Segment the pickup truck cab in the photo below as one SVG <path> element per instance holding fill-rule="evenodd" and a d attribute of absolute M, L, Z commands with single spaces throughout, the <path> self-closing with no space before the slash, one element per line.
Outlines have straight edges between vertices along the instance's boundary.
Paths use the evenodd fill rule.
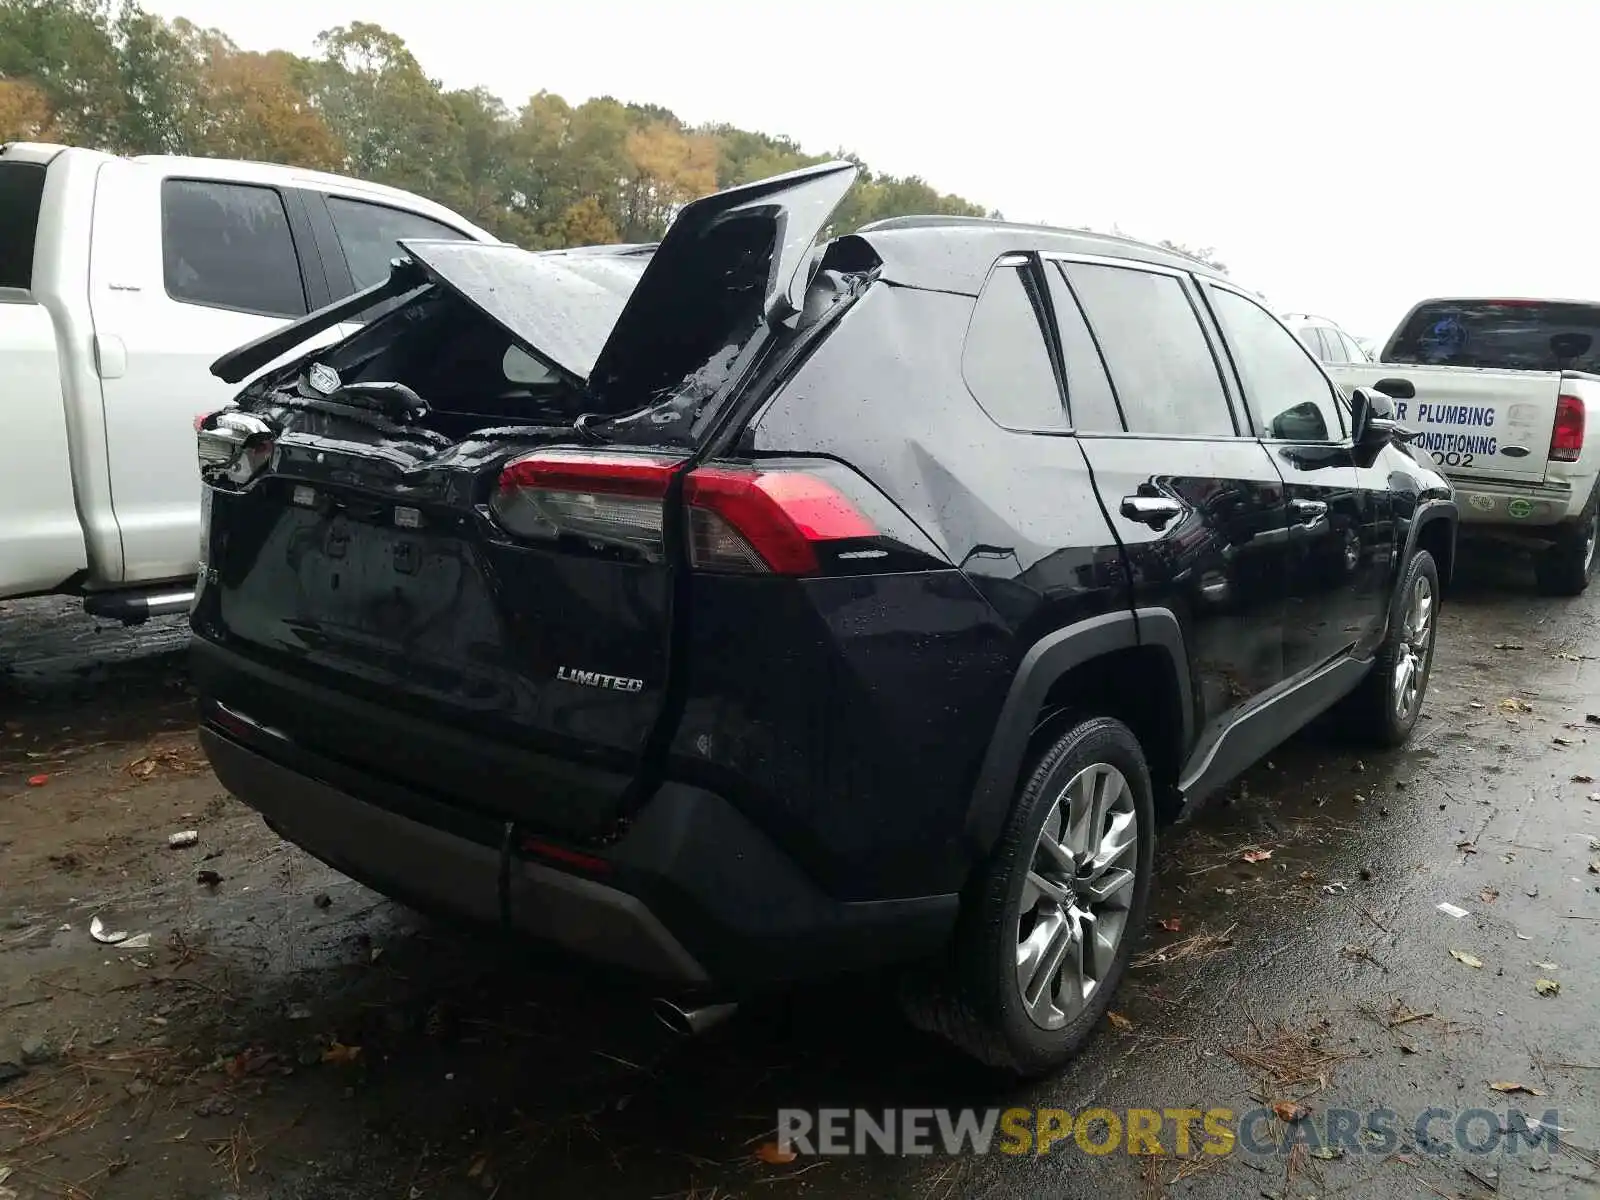
<path fill-rule="evenodd" d="M 189 606 L 198 562 L 201 486 L 193 452 L 195 418 L 226 403 L 234 392 L 207 370 L 218 354 L 385 278 L 401 236 L 495 241 L 491 235 L 438 204 L 398 190 L 320 173 L 267 164 L 162 156 L 128 158 L 58 145 L 13 143 L 0 147 L 0 364 L 5 373 L 6 438 L 0 453 L 0 599 L 43 594 L 81 594 L 89 611 L 133 622 Z M 324 337 L 342 337 L 375 313 L 359 313 Z"/>
<path fill-rule="evenodd" d="M 1391 336 L 1376 364 L 1328 365 L 1329 372 L 1345 388 L 1370 387 L 1393 398 L 1396 420 L 1416 431 L 1413 448 L 1429 455 L 1454 484 L 1464 533 L 1490 534 L 1533 546 L 1540 590 L 1566 596 L 1583 592 L 1592 576 L 1600 514 L 1595 482 L 1600 474 L 1600 450 L 1586 439 L 1586 413 L 1600 402 L 1600 303 L 1544 299 L 1446 298 L 1427 300 L 1415 306 Z"/>

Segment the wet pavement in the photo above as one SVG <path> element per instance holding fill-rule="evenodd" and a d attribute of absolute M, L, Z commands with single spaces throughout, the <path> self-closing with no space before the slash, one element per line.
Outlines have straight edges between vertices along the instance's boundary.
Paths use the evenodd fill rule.
<path fill-rule="evenodd" d="M 1535 597 L 1526 563 L 1467 569 L 1447 601 L 1424 722 L 1404 752 L 1358 757 L 1318 728 L 1284 747 L 1162 844 L 1150 928 L 1111 1021 L 1069 1069 L 1044 1084 L 1001 1085 L 901 1024 L 884 981 L 845 981 L 762 1002 L 692 1043 L 659 1029 L 636 987 L 510 943 L 414 917 L 284 845 L 217 787 L 192 746 L 179 621 L 127 632 L 43 601 L 0 612 L 0 1056 L 28 1072 L 0 1086 L 0 1196 L 175 1197 L 765 1197 L 1258 1197 L 1568 1196 L 1600 1193 L 1600 873 L 1600 783 L 1600 722 L 1600 636 L 1592 635 L 1600 590 L 1573 602 Z M 1028 1108 L 1001 1130 L 1073 1130 L 1041 1156 L 999 1130 L 987 1155 L 788 1156 L 771 1152 L 779 1109 L 989 1108 Z M 1137 1110 L 1195 1110 L 1192 1143 L 1180 1147 L 1169 1114 L 1155 1137 L 1162 1154 L 1129 1154 L 1125 1134 Z M 1283 1109 L 1244 1125 L 1233 1154 L 1206 1154 L 1200 1113 L 1223 1108 L 1238 1118 Z M 102 946 L 87 932 L 96 914 L 136 945 Z M 197 830 L 193 849 L 168 849 L 169 832 Z M 1538 1140 L 1547 1122 L 1561 1129 L 1558 1152 Z"/>

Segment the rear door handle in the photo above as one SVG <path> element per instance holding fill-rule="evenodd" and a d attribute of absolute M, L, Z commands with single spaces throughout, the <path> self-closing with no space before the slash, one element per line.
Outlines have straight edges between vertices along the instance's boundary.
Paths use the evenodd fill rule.
<path fill-rule="evenodd" d="M 1328 511 L 1328 504 L 1322 501 L 1302 499 L 1290 500 L 1290 511 L 1303 523 L 1310 523 L 1326 515 Z"/>
<path fill-rule="evenodd" d="M 1169 497 L 1126 496 L 1121 500 L 1120 512 L 1124 517 L 1149 526 L 1158 530 L 1183 513 L 1183 504 Z"/>

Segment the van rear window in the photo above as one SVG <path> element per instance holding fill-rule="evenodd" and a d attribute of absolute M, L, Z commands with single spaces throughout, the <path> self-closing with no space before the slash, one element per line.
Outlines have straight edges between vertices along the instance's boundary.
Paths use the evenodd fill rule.
<path fill-rule="evenodd" d="M 0 229 L 5 232 L 0 238 L 0 287 L 28 289 L 31 285 L 37 227 L 47 167 L 37 163 L 0 161 Z"/>
<path fill-rule="evenodd" d="M 1450 300 L 1421 305 L 1397 332 L 1382 357 L 1384 362 L 1513 370 L 1600 372 L 1600 305 L 1536 300 Z"/>

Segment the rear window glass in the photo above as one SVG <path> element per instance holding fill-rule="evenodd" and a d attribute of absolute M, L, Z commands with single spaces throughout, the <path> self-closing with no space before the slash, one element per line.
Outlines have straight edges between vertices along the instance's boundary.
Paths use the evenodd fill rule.
<path fill-rule="evenodd" d="M 0 287 L 30 289 L 39 214 L 46 172 L 43 164 L 17 162 L 0 163 L 0 232 Z"/>
<path fill-rule="evenodd" d="M 1411 315 L 1393 339 L 1384 357 L 1385 362 L 1540 371 L 1563 370 L 1600 371 L 1600 306 L 1546 301 L 1454 300 L 1422 305 Z"/>

